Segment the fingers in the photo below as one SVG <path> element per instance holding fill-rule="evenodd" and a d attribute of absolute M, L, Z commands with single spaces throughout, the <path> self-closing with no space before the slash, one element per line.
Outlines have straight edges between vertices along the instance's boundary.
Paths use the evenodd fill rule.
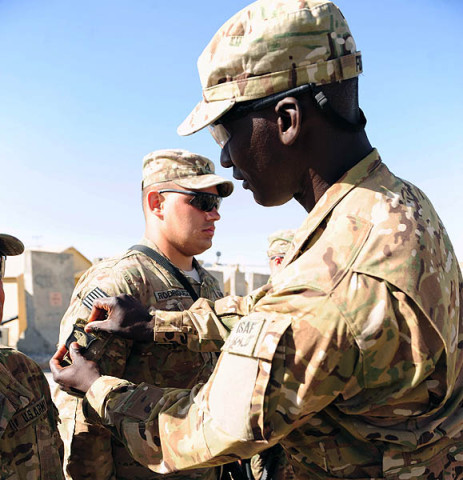
<path fill-rule="evenodd" d="M 55 375 L 59 375 L 59 373 L 64 369 L 61 365 L 63 358 L 67 351 L 67 349 L 65 345 L 59 345 L 57 350 L 56 352 L 50 360 L 49 363 L 50 369 L 53 375 L 55 382 L 56 380 Z"/>
<path fill-rule="evenodd" d="M 85 325 L 84 329 L 86 333 L 92 333 L 105 332 L 112 333 L 112 329 L 110 320 L 106 320 L 102 321 L 94 321 Z"/>
<path fill-rule="evenodd" d="M 77 342 L 73 342 L 69 347 L 69 353 L 71 361 L 71 365 L 63 367 L 61 363 L 67 351 L 65 345 L 60 345 L 50 361 L 50 368 L 55 382 L 59 385 L 60 389 L 70 394 L 81 396 L 85 394 L 90 387 L 100 376 L 99 370 L 97 364 L 91 360 L 87 360 L 80 352 L 80 347 Z"/>
<path fill-rule="evenodd" d="M 114 307 L 115 305 L 115 297 L 111 297 L 107 298 L 102 298 L 96 299 L 93 303 L 92 310 L 89 317 L 88 322 L 91 322 L 105 319 Z"/>
<path fill-rule="evenodd" d="M 83 358 L 83 357 L 80 353 L 80 347 L 78 343 L 76 342 L 72 342 L 70 345 L 69 352 L 73 365 L 79 358 Z"/>
<path fill-rule="evenodd" d="M 65 344 L 61 344 L 63 345 L 58 345 L 58 347 L 56 353 L 53 355 L 52 360 L 56 360 L 55 359 L 59 362 L 63 359 L 64 356 L 67 352 L 67 348 Z"/>

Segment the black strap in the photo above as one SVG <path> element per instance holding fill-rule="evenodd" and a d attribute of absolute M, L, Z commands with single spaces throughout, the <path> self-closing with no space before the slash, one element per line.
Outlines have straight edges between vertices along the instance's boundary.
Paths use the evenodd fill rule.
<path fill-rule="evenodd" d="M 363 130 L 366 126 L 367 120 L 362 110 L 359 107 L 359 118 L 358 122 L 352 122 L 339 114 L 331 105 L 326 97 L 322 91 L 317 92 L 319 93 L 313 92 L 314 98 L 317 104 L 319 109 L 325 114 L 330 121 L 334 123 L 339 127 L 345 130 L 355 132 Z"/>
<path fill-rule="evenodd" d="M 193 300 L 196 301 L 199 297 L 190 283 L 182 272 L 176 267 L 165 257 L 161 255 L 157 252 L 151 248 L 144 245 L 138 244 L 131 247 L 130 246 L 130 250 L 135 250 L 140 252 L 144 254 L 152 259 L 172 274 L 183 286 L 188 292 Z"/>

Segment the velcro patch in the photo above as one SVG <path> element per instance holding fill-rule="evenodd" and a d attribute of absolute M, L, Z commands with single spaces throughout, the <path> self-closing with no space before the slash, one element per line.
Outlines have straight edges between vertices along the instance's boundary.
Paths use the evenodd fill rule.
<path fill-rule="evenodd" d="M 71 343 L 76 342 L 80 345 L 80 353 L 85 353 L 93 342 L 97 339 L 97 336 L 91 333 L 85 332 L 84 327 L 74 324 L 73 329 L 66 341 L 65 344 L 68 350 L 64 356 L 61 362 L 61 366 L 65 367 L 71 365 L 72 361 L 69 352 L 70 347 Z M 82 322 L 82 319 L 77 319 L 77 322 Z M 72 392 L 75 390 L 71 388 Z"/>
<path fill-rule="evenodd" d="M 43 396 L 37 402 L 32 405 L 25 408 L 20 411 L 12 417 L 9 423 L 12 429 L 16 432 L 27 426 L 31 424 L 46 414 L 47 410 L 47 404 Z"/>
<path fill-rule="evenodd" d="M 101 298 L 110 297 L 105 292 L 98 287 L 97 287 L 89 293 L 82 301 L 82 302 L 85 306 L 91 310 L 93 306 L 94 301 L 99 298 Z"/>
<path fill-rule="evenodd" d="M 77 342 L 83 350 L 84 351 L 90 347 L 90 345 L 98 338 L 93 334 L 85 332 L 84 328 L 77 325 L 74 325 L 71 333 L 65 343 L 66 347 L 69 349 L 71 342 Z"/>
<path fill-rule="evenodd" d="M 155 297 L 158 302 L 160 301 L 167 300 L 174 297 L 186 297 L 191 298 L 191 297 L 187 290 L 183 289 L 171 289 L 169 290 L 154 292 Z"/>
<path fill-rule="evenodd" d="M 221 350 L 229 352 L 249 356 L 253 356 L 255 347 L 258 341 L 262 329 L 265 323 L 265 318 L 259 315 L 254 317 L 251 315 L 242 318 L 234 327 Z"/>

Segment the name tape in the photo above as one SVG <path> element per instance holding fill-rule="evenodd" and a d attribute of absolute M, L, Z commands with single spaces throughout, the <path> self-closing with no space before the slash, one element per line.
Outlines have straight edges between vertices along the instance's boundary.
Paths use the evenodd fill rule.
<path fill-rule="evenodd" d="M 37 402 L 32 405 L 25 408 L 20 411 L 12 417 L 9 423 L 12 429 L 16 432 L 29 425 L 33 423 L 41 417 L 45 415 L 47 411 L 47 405 L 43 396 Z"/>
<path fill-rule="evenodd" d="M 160 301 L 169 299 L 173 297 L 190 297 L 190 295 L 187 290 L 183 289 L 173 289 L 169 290 L 156 292 L 154 292 L 155 297 L 157 301 Z"/>

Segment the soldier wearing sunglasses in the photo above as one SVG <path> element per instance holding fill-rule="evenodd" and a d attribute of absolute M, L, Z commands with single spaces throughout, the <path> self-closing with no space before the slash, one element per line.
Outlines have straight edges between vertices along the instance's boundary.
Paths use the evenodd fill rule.
<path fill-rule="evenodd" d="M 41 479 L 62 480 L 62 443 L 57 429 L 58 413 L 52 402 L 48 383 L 40 367 L 28 357 L 10 347 L 0 346 L 0 479 L 26 479 L 36 480 Z M 5 296 L 3 286 L 7 257 L 21 254 L 24 249 L 22 242 L 14 236 L 0 233 L 0 324 L 2 319 Z"/>
<path fill-rule="evenodd" d="M 222 296 L 217 281 L 194 258 L 211 247 L 217 222 L 220 218 L 219 209 L 222 199 L 232 193 L 233 183 L 214 174 L 214 164 L 205 157 L 182 150 L 159 150 L 146 155 L 143 160 L 142 201 L 145 220 L 144 238 L 122 255 L 102 261 L 88 270 L 77 285 L 68 310 L 61 323 L 60 342 L 68 344 L 75 339 L 86 348 L 86 358 L 96 360 L 102 372 L 135 382 L 144 382 L 164 387 L 189 388 L 208 379 L 216 363 L 217 354 L 192 352 L 184 344 L 160 345 L 133 342 L 109 335 L 96 338 L 85 334 L 82 328 L 86 325 L 94 300 L 123 293 L 134 295 L 149 309 L 186 310 L 199 295 L 215 301 Z M 60 428 L 65 445 L 65 478 L 75 479 L 122 480 L 151 479 L 160 477 L 134 460 L 124 446 L 105 429 L 86 422 L 81 409 L 81 399 L 72 392 L 57 392 L 55 400 L 59 408 L 61 419 Z M 217 478 L 214 468 L 175 475 L 175 479 L 193 478 L 208 479 Z"/>
<path fill-rule="evenodd" d="M 220 359 L 210 381 L 189 391 L 175 391 L 103 377 L 72 347 L 71 352 L 82 371 L 58 369 L 59 354 L 51 364 L 58 379 L 87 393 L 84 400 L 86 417 L 110 429 L 130 446 L 132 454 L 156 471 L 170 472 L 195 466 L 217 465 L 238 457 L 246 458 L 281 443 L 297 479 L 457 479 L 463 476 L 463 279 L 452 244 L 431 202 L 419 188 L 393 175 L 366 137 L 364 116 L 358 106 L 358 77 L 362 71 L 362 60 L 348 25 L 338 7 L 328 0 L 258 0 L 233 16 L 217 32 L 198 60 L 203 98 L 177 131 L 184 136 L 211 125 L 222 149 L 221 165 L 233 169 L 233 174 L 262 206 L 280 206 L 293 198 L 307 211 L 307 217 L 296 233 L 279 271 L 271 277 L 271 282 L 244 299 L 245 311 L 229 299 L 197 301 L 189 311 L 148 314 L 133 303 L 122 313 L 115 298 L 98 303 L 111 312 L 107 320 L 87 325 L 91 331 L 110 329 L 122 335 L 169 340 L 184 334 L 204 340 L 219 338 L 223 328 L 236 322 L 222 347 Z M 401 74 L 390 69 L 388 83 L 400 85 Z M 405 48 L 403 56 L 414 54 Z"/>

